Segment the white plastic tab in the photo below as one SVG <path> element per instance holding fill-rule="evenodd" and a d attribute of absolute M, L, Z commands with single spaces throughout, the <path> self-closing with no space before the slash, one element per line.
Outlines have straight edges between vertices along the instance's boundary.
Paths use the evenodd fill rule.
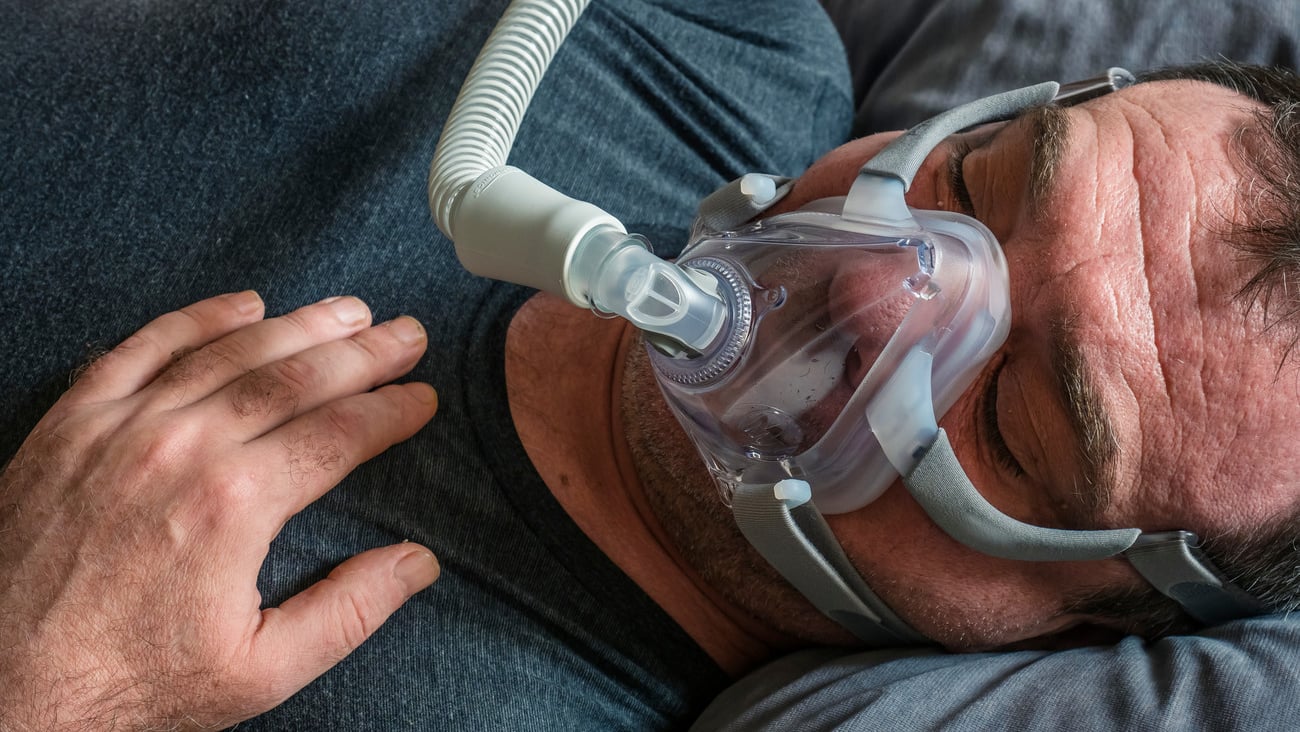
<path fill-rule="evenodd" d="M 811 498 L 811 489 L 809 483 L 800 479 L 787 478 L 776 483 L 773 487 L 774 496 L 785 503 L 788 508 L 794 508 L 808 502 Z"/>

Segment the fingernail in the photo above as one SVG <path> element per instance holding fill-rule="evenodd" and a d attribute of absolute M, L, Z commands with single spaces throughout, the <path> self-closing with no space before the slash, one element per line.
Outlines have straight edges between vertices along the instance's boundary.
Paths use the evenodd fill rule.
<path fill-rule="evenodd" d="M 393 334 L 401 343 L 410 344 L 423 340 L 424 336 L 424 330 L 422 325 L 416 320 L 408 316 L 400 316 L 386 324 Z"/>
<path fill-rule="evenodd" d="M 426 549 L 419 548 L 405 555 L 394 567 L 394 575 L 404 586 L 408 595 L 412 595 L 430 585 L 439 577 L 440 567 L 435 556 Z"/>
<path fill-rule="evenodd" d="M 346 296 L 339 296 L 323 300 L 322 304 L 328 305 L 339 320 L 345 324 L 351 325 L 363 322 L 369 317 L 369 309 L 362 301 L 354 297 Z"/>
<path fill-rule="evenodd" d="M 412 390 L 415 397 L 423 403 L 430 405 L 436 405 L 438 402 L 438 395 L 436 390 L 430 385 L 421 383 L 412 383 Z"/>
<path fill-rule="evenodd" d="M 262 301 L 259 294 L 252 290 L 245 290 L 245 291 L 229 294 L 225 296 L 227 300 L 236 310 L 239 314 L 249 314 L 259 309 L 262 305 Z"/>

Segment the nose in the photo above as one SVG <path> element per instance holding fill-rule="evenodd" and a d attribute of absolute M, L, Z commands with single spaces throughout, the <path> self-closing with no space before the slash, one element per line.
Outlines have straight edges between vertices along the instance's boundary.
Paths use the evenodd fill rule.
<path fill-rule="evenodd" d="M 900 247 L 897 251 L 863 253 L 850 259 L 837 272 L 830 286 L 829 312 L 841 331 L 851 335 L 853 344 L 846 354 L 844 366 L 849 383 L 855 389 L 862 381 L 892 338 L 916 298 L 907 285 L 908 279 L 917 275 L 915 253 L 909 254 L 909 249 Z"/>

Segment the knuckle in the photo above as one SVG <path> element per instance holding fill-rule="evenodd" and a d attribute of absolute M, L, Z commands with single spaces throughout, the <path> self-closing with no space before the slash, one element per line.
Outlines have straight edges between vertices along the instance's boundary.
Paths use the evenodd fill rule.
<path fill-rule="evenodd" d="M 220 443 L 200 424 L 178 417 L 128 423 L 111 449 L 130 449 L 130 462 L 124 466 L 131 480 L 117 482 L 121 489 L 138 494 L 180 490 L 172 508 L 190 530 L 205 524 L 217 525 L 246 515 L 264 501 L 260 483 L 260 471 L 222 458 Z"/>
<path fill-rule="evenodd" d="M 239 365 L 250 362 L 250 355 L 242 345 L 236 339 L 226 338 L 209 343 L 192 355 L 200 358 L 213 368 L 221 364 Z"/>
<path fill-rule="evenodd" d="M 296 393 L 308 393 L 316 389 L 324 380 L 322 370 L 307 360 L 297 357 L 292 357 L 270 364 L 264 368 L 266 375 L 286 386 Z"/>
<path fill-rule="evenodd" d="M 185 333 L 190 331 L 203 329 L 205 324 L 203 315 L 193 304 L 181 309 L 160 315 L 135 334 L 141 336 L 147 336 L 151 342 L 158 342 L 153 339 L 154 335 Z"/>
<path fill-rule="evenodd" d="M 373 328 L 345 341 L 354 351 L 367 360 L 377 362 L 384 360 L 389 354 L 392 344 L 392 338 L 381 338 L 380 334 L 384 330 L 380 328 Z"/>
<path fill-rule="evenodd" d="M 182 388 L 205 375 L 212 370 L 212 362 L 204 356 L 206 350 L 196 350 L 182 348 L 172 352 L 170 361 L 160 374 L 158 379 L 160 383 Z"/>
<path fill-rule="evenodd" d="M 126 353 L 134 349 L 144 348 L 144 344 L 138 343 L 127 343 L 137 336 L 131 336 L 116 349 L 107 351 L 100 349 L 93 351 L 87 355 L 83 362 L 73 369 L 69 376 L 69 386 L 74 387 L 82 383 L 90 383 L 98 379 L 100 374 L 110 367 Z M 124 345 L 128 347 L 126 351 L 120 350 Z"/>
<path fill-rule="evenodd" d="M 119 354 L 131 353 L 141 351 L 162 351 L 161 347 L 148 330 L 136 331 L 117 345 L 110 353 L 115 352 Z"/>
<path fill-rule="evenodd" d="M 149 358 L 165 349 L 148 330 L 142 330 L 129 336 L 112 349 L 96 348 L 88 354 L 83 362 L 70 373 L 69 386 L 93 383 L 106 371 L 116 368 L 118 363 L 140 352 Z"/>
<path fill-rule="evenodd" d="M 252 508 L 258 506 L 262 492 L 255 479 L 244 471 L 230 470 L 215 467 L 207 470 L 202 479 L 202 500 L 221 509 L 219 518 L 235 518 L 243 513 L 223 510 L 230 509 Z"/>
<path fill-rule="evenodd" d="M 279 414 L 294 414 L 297 410 L 300 392 L 292 385 L 293 377 L 287 376 L 282 366 L 274 365 L 247 373 L 235 382 L 230 393 L 231 408 L 238 417 L 261 417 Z"/>
<path fill-rule="evenodd" d="M 318 330 L 318 325 L 312 315 L 316 314 L 316 310 L 311 308 L 303 308 L 281 316 L 277 319 L 283 323 L 297 330 L 300 334 L 308 336 L 314 336 Z"/>
<path fill-rule="evenodd" d="M 135 456 L 133 462 L 141 474 L 152 476 L 170 473 L 192 456 L 195 444 L 195 429 L 187 423 L 176 420 L 163 420 L 158 423 L 140 429 L 139 433 L 126 443 L 135 445 Z"/>
<path fill-rule="evenodd" d="M 197 349 L 189 348 L 177 349 L 171 353 L 171 361 L 158 378 L 159 382 L 183 391 L 192 383 L 206 379 L 227 370 L 244 359 L 245 355 L 237 345 L 227 340 L 213 342 Z"/>
<path fill-rule="evenodd" d="M 406 388 L 401 385 L 390 385 L 373 392 L 384 400 L 384 407 L 393 414 L 402 417 L 414 417 L 425 414 L 428 407 L 427 403 L 421 400 L 411 388 Z"/>
<path fill-rule="evenodd" d="M 379 399 L 382 410 L 394 415 L 403 415 L 415 410 L 417 405 L 415 399 L 406 390 L 391 384 L 372 393 Z"/>
<path fill-rule="evenodd" d="M 196 302 L 183 307 L 178 310 L 165 314 L 159 318 L 159 322 L 166 319 L 171 326 L 174 321 L 188 321 L 184 323 L 174 323 L 179 325 L 203 327 L 206 320 L 210 317 L 206 311 L 205 302 Z"/>
<path fill-rule="evenodd" d="M 336 402 L 325 405 L 320 408 L 320 416 L 332 434 L 340 436 L 346 436 L 358 434 L 366 428 L 368 420 L 364 413 L 341 403 Z"/>
<path fill-rule="evenodd" d="M 290 483 L 295 486 L 300 486 L 306 483 L 314 476 L 322 472 L 334 472 L 348 469 L 347 455 L 333 435 L 314 432 L 305 432 L 294 436 L 285 441 L 287 471 Z"/>
<path fill-rule="evenodd" d="M 344 592 L 335 605 L 337 615 L 336 619 L 342 640 L 348 652 L 357 648 L 372 635 L 382 622 L 385 615 L 376 605 L 372 598 L 364 594 L 353 592 Z"/>

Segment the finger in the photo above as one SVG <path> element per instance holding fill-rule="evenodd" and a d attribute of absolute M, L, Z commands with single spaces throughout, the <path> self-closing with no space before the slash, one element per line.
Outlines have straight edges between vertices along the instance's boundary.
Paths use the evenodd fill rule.
<path fill-rule="evenodd" d="M 250 663 L 264 677 L 275 678 L 275 697 L 287 698 L 349 654 L 374 633 L 410 596 L 432 584 L 437 578 L 440 570 L 436 559 L 428 549 L 415 544 L 407 543 L 367 551 L 344 562 L 324 579 L 283 603 L 279 608 L 266 609 L 262 613 L 262 623 L 252 644 Z M 275 674 L 265 674 L 267 669 L 275 669 Z"/>
<path fill-rule="evenodd" d="M 273 535 L 288 519 L 334 486 L 355 467 L 414 434 L 433 416 L 437 406 L 437 393 L 428 385 L 420 382 L 389 386 L 329 403 L 309 412 L 244 446 L 246 464 L 268 466 L 266 474 L 260 476 L 259 484 L 268 492 L 265 511 L 252 519 L 267 521 L 267 536 Z"/>
<path fill-rule="evenodd" d="M 424 352 L 427 341 L 422 326 L 412 318 L 401 317 L 376 327 L 367 329 L 349 338 L 324 343 L 260 367 L 239 377 L 195 406 L 209 420 L 220 421 L 225 435 L 240 441 L 252 440 L 297 416 L 329 402 L 363 392 L 393 380 L 409 371 Z"/>
<path fill-rule="evenodd" d="M 83 401 L 93 401 L 121 399 L 137 392 L 148 384 L 181 353 L 204 345 L 262 318 L 264 307 L 261 298 L 252 290 L 210 298 L 158 317 L 86 368 L 69 391 L 68 398 Z"/>
<path fill-rule="evenodd" d="M 165 408 L 178 408 L 204 398 L 252 370 L 320 344 L 351 336 L 369 325 L 371 316 L 368 307 L 356 297 L 333 297 L 282 316 L 261 321 L 212 342 L 178 360 L 164 371 L 144 394 L 144 398 Z"/>

